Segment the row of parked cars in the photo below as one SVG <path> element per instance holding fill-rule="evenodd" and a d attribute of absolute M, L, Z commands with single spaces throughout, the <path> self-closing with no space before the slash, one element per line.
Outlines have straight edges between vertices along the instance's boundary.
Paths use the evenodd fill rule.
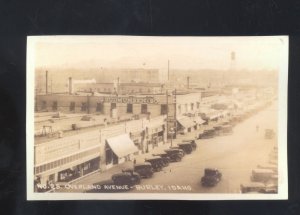
<path fill-rule="evenodd" d="M 145 162 L 139 163 L 134 164 L 132 168 L 127 168 L 122 170 L 122 172 L 111 175 L 111 180 L 103 181 L 98 183 L 94 185 L 103 186 L 117 185 L 122 186 L 126 185 L 130 190 L 133 186 L 140 183 L 143 178 L 149 178 L 153 177 L 154 173 L 161 171 L 164 167 L 168 166 L 172 162 L 180 162 L 186 154 L 190 154 L 197 149 L 197 145 L 195 140 L 183 140 L 182 142 L 177 144 L 177 146 L 173 146 L 159 153 L 152 154 L 152 156 L 145 159 Z M 103 190 L 100 191 L 95 189 L 92 189 L 86 192 L 103 192 Z M 106 192 L 120 192 L 120 190 L 109 190 Z"/>
<path fill-rule="evenodd" d="M 270 104 L 267 104 L 257 109 L 246 112 L 242 115 L 236 115 L 231 117 L 231 119 L 213 127 L 214 128 L 207 129 L 198 135 L 198 139 L 203 139 L 212 138 L 216 136 L 223 135 L 229 135 L 233 133 L 233 127 L 237 124 L 243 121 L 259 111 L 267 107 Z M 201 179 L 202 186 L 207 186 L 209 187 L 214 186 L 220 182 L 222 178 L 222 173 L 218 169 L 214 168 L 204 168 L 204 175 Z M 258 169 L 252 171 L 252 180 L 256 181 L 260 176 L 262 171 L 267 175 L 273 173 L 275 166 L 262 166 L 258 165 Z M 241 185 L 241 192 L 249 192 L 249 187 L 253 186 L 257 187 L 257 182 L 252 182 L 252 184 L 245 185 Z M 274 186 L 269 183 L 267 187 L 265 184 L 260 184 L 260 187 L 263 185 L 263 192 L 274 192 Z M 271 136 L 270 140 L 273 136 L 272 131 L 268 131 L 268 137 Z M 265 168 L 269 170 L 261 170 Z M 277 171 L 277 166 L 276 169 Z M 277 191 L 277 186 L 276 189 Z"/>
<path fill-rule="evenodd" d="M 257 168 L 252 170 L 252 172 L 250 178 L 251 182 L 242 184 L 240 186 L 241 193 L 277 193 L 278 191 L 278 175 L 277 158 L 278 160 L 277 154 L 278 152 L 276 147 L 275 146 L 269 155 L 269 162 L 266 164 L 261 165 L 261 164 L 257 165 Z"/>

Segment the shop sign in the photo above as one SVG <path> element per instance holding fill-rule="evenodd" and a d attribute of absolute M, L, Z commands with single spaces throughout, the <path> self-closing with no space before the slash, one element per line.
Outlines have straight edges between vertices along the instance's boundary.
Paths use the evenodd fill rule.
<path fill-rule="evenodd" d="M 127 97 L 115 97 L 117 96 L 111 97 L 107 96 L 107 97 L 104 96 L 99 98 L 100 102 L 105 103 L 126 103 L 143 104 L 154 104 L 158 103 L 156 99 L 152 97 L 135 97 L 131 96 Z"/>

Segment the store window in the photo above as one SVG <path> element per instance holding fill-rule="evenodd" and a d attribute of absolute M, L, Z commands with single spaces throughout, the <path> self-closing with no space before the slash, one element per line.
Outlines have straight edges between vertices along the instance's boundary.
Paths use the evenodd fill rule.
<path fill-rule="evenodd" d="M 141 113 L 143 114 L 147 114 L 148 112 L 147 104 L 142 104 L 141 107 Z"/>
<path fill-rule="evenodd" d="M 57 102 L 58 101 L 53 101 L 52 108 L 53 111 L 57 111 L 57 105 L 58 107 Z"/>
<path fill-rule="evenodd" d="M 163 115 L 167 114 L 168 109 L 166 104 L 162 104 L 161 107 L 161 115 Z"/>
<path fill-rule="evenodd" d="M 74 111 L 75 109 L 75 102 L 70 102 L 70 111 Z"/>
<path fill-rule="evenodd" d="M 127 113 L 133 113 L 133 105 L 131 104 L 127 104 Z"/>
<path fill-rule="evenodd" d="M 103 103 L 97 103 L 96 110 L 96 112 L 98 112 L 102 113 L 103 111 Z"/>
<path fill-rule="evenodd" d="M 86 111 L 87 109 L 87 103 L 85 102 L 83 102 L 81 107 L 81 111 Z"/>

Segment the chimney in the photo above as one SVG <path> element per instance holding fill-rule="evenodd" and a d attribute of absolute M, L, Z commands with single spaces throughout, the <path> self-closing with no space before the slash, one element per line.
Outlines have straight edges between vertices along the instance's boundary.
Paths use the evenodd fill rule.
<path fill-rule="evenodd" d="M 69 94 L 72 95 L 73 93 L 73 84 L 72 77 L 69 77 Z"/>
<path fill-rule="evenodd" d="M 46 86 L 45 91 L 46 89 L 46 96 L 48 93 L 48 71 L 46 69 Z"/>

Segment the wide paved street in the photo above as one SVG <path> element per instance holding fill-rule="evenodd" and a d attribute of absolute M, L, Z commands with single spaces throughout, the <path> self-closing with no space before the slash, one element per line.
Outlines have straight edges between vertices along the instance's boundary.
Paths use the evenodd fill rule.
<path fill-rule="evenodd" d="M 219 136 L 211 139 L 197 140 L 198 146 L 197 150 L 190 155 L 186 155 L 182 161 L 178 163 L 172 163 L 162 171 L 155 174 L 153 178 L 142 180 L 140 190 L 135 189 L 130 192 L 146 192 L 147 187 L 142 185 L 163 185 L 159 191 L 154 187 L 152 188 L 148 186 L 150 192 L 187 192 L 188 186 L 192 189 L 190 192 L 205 193 L 235 193 L 239 192 L 239 187 L 241 183 L 250 181 L 251 170 L 259 164 L 263 164 L 268 162 L 268 156 L 270 152 L 277 143 L 275 139 L 271 140 L 264 139 L 264 129 L 269 128 L 274 129 L 277 134 L 277 103 L 273 103 L 271 106 L 237 125 L 234 129 L 233 135 L 227 136 Z M 204 168 L 208 167 L 217 168 L 222 172 L 223 176 L 221 182 L 214 187 L 210 188 L 201 187 L 200 180 L 204 173 Z M 256 131 L 256 125 L 259 125 L 259 132 Z M 172 187 L 167 185 L 175 185 Z"/>

